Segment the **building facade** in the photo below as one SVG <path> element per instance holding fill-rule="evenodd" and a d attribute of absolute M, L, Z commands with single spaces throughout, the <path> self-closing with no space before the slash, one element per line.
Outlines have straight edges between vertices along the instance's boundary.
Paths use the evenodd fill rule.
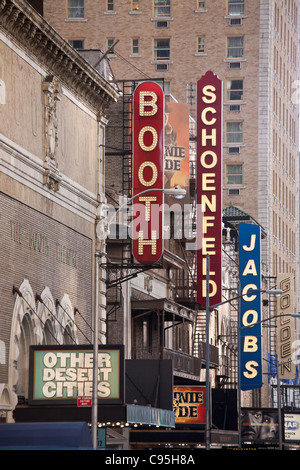
<path fill-rule="evenodd" d="M 129 136 L 130 107 L 126 108 L 132 96 L 132 87 L 142 80 L 156 80 L 162 83 L 169 102 L 189 103 L 192 120 L 196 114 L 196 82 L 211 69 L 223 82 L 223 246 L 224 250 L 223 295 L 227 300 L 238 292 L 238 222 L 246 220 L 262 227 L 262 275 L 264 288 L 276 287 L 278 274 L 285 273 L 293 277 L 298 292 L 299 221 L 298 102 L 298 67 L 299 9 L 296 1 L 266 0 L 251 2 L 246 0 L 222 2 L 218 0 L 207 2 L 192 0 L 184 3 L 174 0 L 133 1 L 115 0 L 100 3 L 89 0 L 81 0 L 74 5 L 72 1 L 46 0 L 38 4 L 46 20 L 76 49 L 101 49 L 107 54 L 123 94 L 125 105 L 109 114 L 110 138 L 105 150 L 107 198 L 113 205 L 120 195 L 130 196 L 130 160 L 132 153 Z M 132 262 L 128 241 L 108 241 L 108 256 L 104 262 L 108 279 L 107 337 L 109 342 L 117 339 L 125 344 L 126 357 L 140 359 L 163 357 L 172 359 L 177 368 L 174 373 L 175 380 L 191 382 L 204 379 L 205 358 L 203 352 L 205 337 L 202 304 L 199 315 L 195 302 L 195 283 L 190 268 L 195 262 L 185 246 L 171 238 L 165 242 L 165 261 L 161 269 L 138 272 Z M 227 337 L 237 328 L 237 304 L 232 303 L 213 313 L 210 327 L 212 347 L 218 347 L 223 362 L 213 361 L 213 351 L 210 359 L 214 369 L 211 373 L 213 384 L 237 386 L 236 342 L 217 342 Z M 244 404 L 257 407 L 270 405 L 268 384 L 264 388 L 244 396 Z M 274 313 L 274 302 L 265 298 L 264 317 Z M 190 126 L 190 146 L 194 151 L 195 127 Z M 192 163 L 190 178 L 194 184 Z M 264 352 L 265 357 L 270 352 L 268 348 Z M 203 364 L 199 371 L 197 361 Z"/>
<path fill-rule="evenodd" d="M 29 345 L 66 345 L 91 344 L 93 340 L 95 254 L 103 254 L 103 238 L 97 237 L 96 227 L 103 219 L 102 210 L 105 199 L 103 173 L 102 143 L 105 137 L 107 107 L 118 98 L 117 86 L 108 82 L 109 76 L 101 75 L 64 41 L 28 3 L 21 0 L 13 0 L 0 3 L 1 96 L 0 153 L 1 254 L 0 371 L 0 398 L 1 420 L 5 422 L 13 421 L 15 407 L 28 403 L 29 385 Z M 99 318 L 103 320 L 105 309 L 105 290 L 102 285 L 104 274 L 99 273 Z"/>

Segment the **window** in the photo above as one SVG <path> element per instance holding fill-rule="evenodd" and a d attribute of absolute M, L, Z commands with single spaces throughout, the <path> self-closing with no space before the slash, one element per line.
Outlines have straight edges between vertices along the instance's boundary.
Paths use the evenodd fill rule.
<path fill-rule="evenodd" d="M 107 0 L 107 11 L 114 11 L 114 0 Z"/>
<path fill-rule="evenodd" d="M 228 80 L 227 83 L 227 100 L 230 101 L 241 101 L 243 98 L 243 80 L 238 79 L 236 80 Z"/>
<path fill-rule="evenodd" d="M 243 181 L 242 169 L 242 165 L 240 164 L 230 164 L 226 166 L 226 183 L 229 185 L 241 185 Z"/>
<path fill-rule="evenodd" d="M 114 38 L 111 38 L 107 39 L 107 49 L 111 48 L 113 45 L 115 41 L 115 39 Z M 109 54 L 114 54 L 114 50 L 112 48 L 109 52 Z"/>
<path fill-rule="evenodd" d="M 68 0 L 68 18 L 84 18 L 84 0 Z"/>
<path fill-rule="evenodd" d="M 244 0 L 228 0 L 228 13 L 231 14 L 240 14 L 244 13 Z"/>
<path fill-rule="evenodd" d="M 244 42 L 243 37 L 228 37 L 227 40 L 227 57 L 230 58 L 239 58 L 243 57 L 244 53 Z"/>
<path fill-rule="evenodd" d="M 205 38 L 203 37 L 198 37 L 197 46 L 197 53 L 204 53 L 205 51 Z"/>
<path fill-rule="evenodd" d="M 205 8 L 205 1 L 200 1 L 198 0 L 197 3 L 197 9 L 202 10 L 206 9 Z"/>
<path fill-rule="evenodd" d="M 70 40 L 68 41 L 71 46 L 75 49 L 84 49 L 84 40 Z"/>
<path fill-rule="evenodd" d="M 169 60 L 170 58 L 170 40 L 169 38 L 167 39 L 154 39 L 154 59 L 157 60 Z"/>
<path fill-rule="evenodd" d="M 228 144 L 238 144 L 243 142 L 243 123 L 241 122 L 227 122 L 226 131 L 226 139 Z"/>
<path fill-rule="evenodd" d="M 139 39 L 132 39 L 132 54 L 136 54 L 135 55 L 139 54 Z"/>
<path fill-rule="evenodd" d="M 139 10 L 139 0 L 132 0 L 132 4 L 131 9 L 133 11 L 135 11 Z"/>
<path fill-rule="evenodd" d="M 154 0 L 154 16 L 157 17 L 169 17 L 170 15 L 170 0 Z"/>

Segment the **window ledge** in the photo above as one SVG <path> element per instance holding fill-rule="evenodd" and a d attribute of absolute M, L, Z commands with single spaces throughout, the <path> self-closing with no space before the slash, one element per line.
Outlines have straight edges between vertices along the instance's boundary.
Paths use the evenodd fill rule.
<path fill-rule="evenodd" d="M 174 19 L 175 18 L 164 16 L 160 17 L 157 17 L 151 18 L 151 21 L 156 21 L 154 22 L 161 21 L 173 21 Z"/>
<path fill-rule="evenodd" d="M 138 10 L 139 11 L 129 11 L 128 14 L 131 15 L 138 15 L 142 14 L 142 11 Z"/>
<path fill-rule="evenodd" d="M 104 15 L 115 15 L 118 13 L 115 11 L 106 11 L 105 10 Z"/>
<path fill-rule="evenodd" d="M 173 61 L 167 59 L 157 60 L 154 59 L 154 60 L 149 63 L 154 64 L 173 64 Z"/>
<path fill-rule="evenodd" d="M 194 56 L 198 57 L 199 56 L 207 56 L 207 53 L 195 53 Z"/>
<path fill-rule="evenodd" d="M 85 18 L 67 18 L 63 21 L 68 22 L 86 22 L 89 21 Z"/>
<path fill-rule="evenodd" d="M 225 57 L 224 62 L 245 62 L 248 60 L 244 58 L 226 58 Z"/>

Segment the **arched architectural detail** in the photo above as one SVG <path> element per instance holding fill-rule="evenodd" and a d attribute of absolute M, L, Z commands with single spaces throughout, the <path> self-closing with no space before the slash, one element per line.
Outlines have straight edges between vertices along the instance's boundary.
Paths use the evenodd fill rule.
<path fill-rule="evenodd" d="M 41 320 L 43 327 L 43 334 L 42 343 L 47 345 L 52 344 L 63 344 L 61 329 L 59 324 L 56 320 L 56 312 L 55 303 L 49 287 L 46 286 L 43 290 L 40 296 L 40 301 L 38 298 L 37 309 L 37 315 Z"/>
<path fill-rule="evenodd" d="M 0 407 L 1 411 L 11 411 L 13 407 L 14 407 L 16 403 L 15 401 L 15 397 L 11 390 L 7 384 L 0 384 Z"/>
<path fill-rule="evenodd" d="M 65 293 L 62 299 L 58 305 L 58 310 L 57 314 L 58 320 L 63 327 L 64 340 L 64 344 L 74 344 L 74 343 L 78 344 L 77 330 L 75 322 L 74 313 L 70 299 L 68 295 Z"/>
<path fill-rule="evenodd" d="M 25 395 L 28 389 L 29 346 L 35 344 L 39 344 L 42 337 L 42 328 L 39 320 L 35 312 L 35 303 L 33 291 L 28 280 L 24 279 L 19 289 L 20 295 L 16 295 L 12 318 L 10 343 L 9 358 L 8 388 L 10 397 L 12 397 L 13 407 L 18 403 L 18 395 Z"/>
<path fill-rule="evenodd" d="M 78 344 L 77 331 L 74 319 L 74 314 L 71 302 L 69 297 L 66 293 L 57 307 L 49 287 L 45 287 L 40 295 L 36 295 L 37 301 L 35 301 L 34 293 L 28 280 L 25 278 L 18 290 L 16 288 L 16 295 L 12 318 L 9 357 L 9 363 L 8 384 L 0 384 L 0 399 L 1 409 L 11 411 L 14 409 L 21 397 L 26 400 L 28 396 L 29 364 L 29 357 L 30 345 L 55 344 L 59 345 L 68 344 Z"/>

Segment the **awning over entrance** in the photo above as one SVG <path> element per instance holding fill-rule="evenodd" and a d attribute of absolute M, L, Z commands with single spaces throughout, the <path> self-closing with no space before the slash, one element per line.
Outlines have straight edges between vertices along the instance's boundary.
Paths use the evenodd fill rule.
<path fill-rule="evenodd" d="M 125 404 L 123 405 L 112 406 L 108 405 L 98 407 L 98 421 L 105 424 L 121 422 L 131 424 L 139 424 L 166 427 L 175 427 L 175 417 L 173 411 L 136 405 L 129 405 Z M 71 421 L 80 419 L 86 423 L 91 422 L 91 407 L 61 406 L 49 406 L 45 407 L 41 406 L 19 406 L 14 411 L 14 418 L 19 424 L 31 422 L 34 423 L 42 422 L 53 424 L 58 421 L 59 416 L 63 418 L 67 425 L 76 424 Z M 0 445 L 1 447 L 1 438 Z"/>
<path fill-rule="evenodd" d="M 93 449 L 90 430 L 86 422 L 46 422 L 36 423 L 32 422 L 30 423 L 0 423 L 0 449 L 4 450 L 20 450 L 24 449 L 29 450 L 88 450 Z"/>

